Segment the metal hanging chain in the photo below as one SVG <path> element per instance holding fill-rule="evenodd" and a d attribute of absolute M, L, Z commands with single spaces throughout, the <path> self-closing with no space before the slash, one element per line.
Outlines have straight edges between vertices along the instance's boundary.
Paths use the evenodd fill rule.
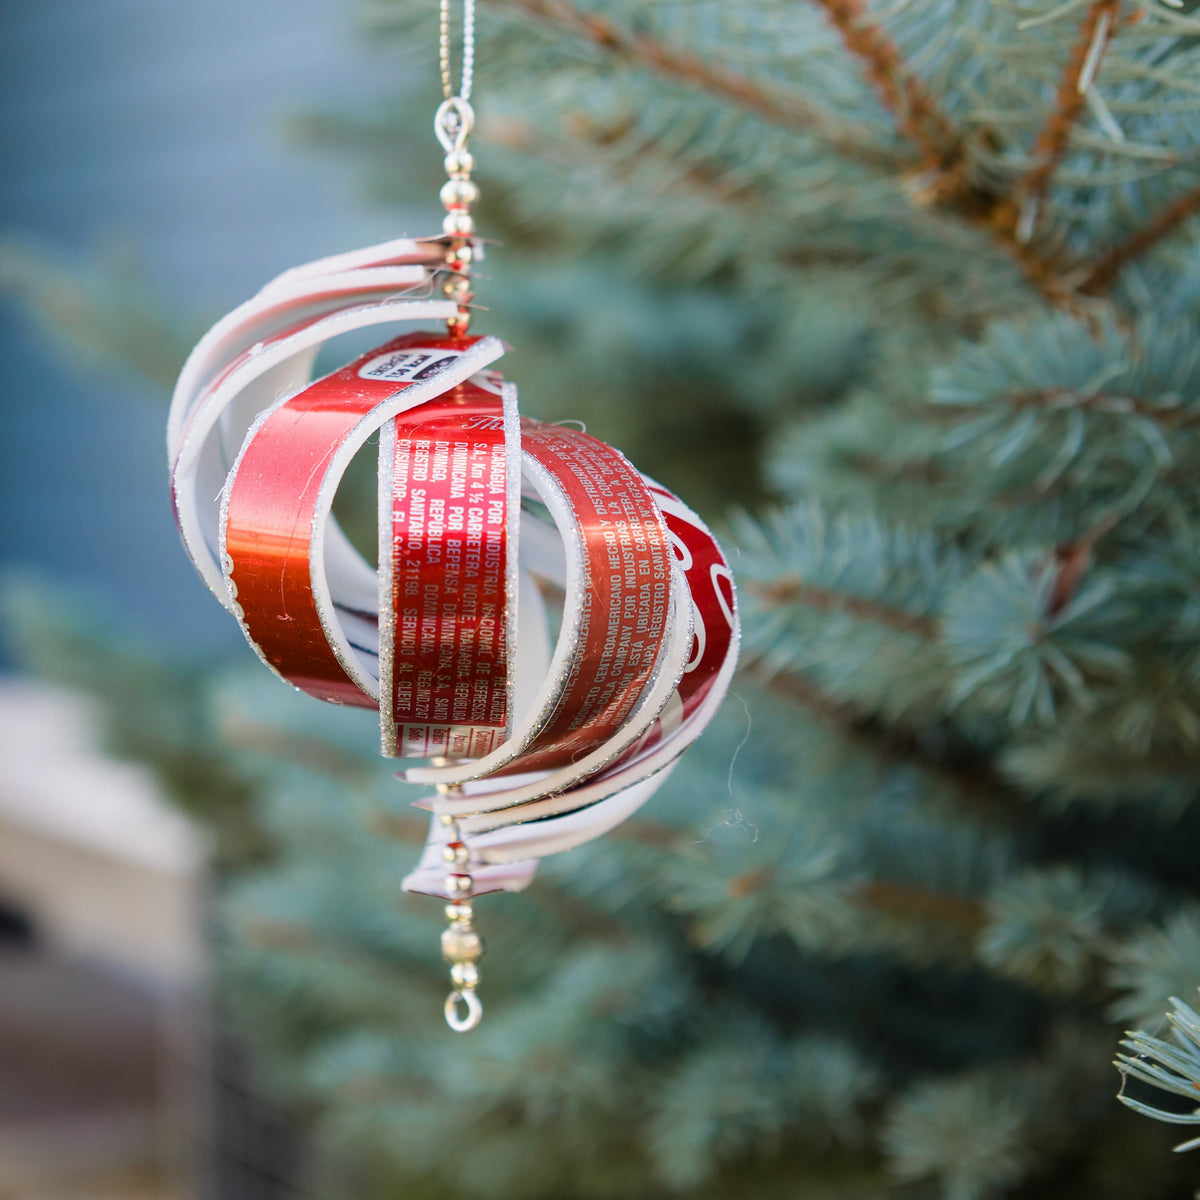
<path fill-rule="evenodd" d="M 467 139 L 474 125 L 474 113 L 469 102 L 473 85 L 475 46 L 475 0 L 463 0 L 462 56 L 461 61 L 460 86 L 457 93 L 454 88 L 451 61 L 451 0 L 440 0 L 440 70 L 444 99 L 435 116 L 435 131 L 447 153 L 465 153 Z"/>
<path fill-rule="evenodd" d="M 475 0 L 463 0 L 462 60 L 461 65 L 461 85 L 456 94 L 452 81 L 451 58 L 451 0 L 440 0 L 440 67 L 444 98 L 449 100 L 456 96 L 463 101 L 469 101 L 473 83 L 475 39 Z"/>
<path fill-rule="evenodd" d="M 479 196 L 479 188 L 470 178 L 474 163 L 466 143 L 476 120 L 469 100 L 473 83 L 475 44 L 475 0 L 463 0 L 462 56 L 459 91 L 454 90 L 451 63 L 451 0 L 440 0 L 440 67 L 444 99 L 437 111 L 434 122 L 435 132 L 446 154 L 445 166 L 449 179 L 442 187 L 440 197 L 447 211 L 443 223 L 446 245 L 443 295 L 457 304 L 458 312 L 447 320 L 450 334 L 460 336 L 467 334 L 471 318 L 470 306 L 473 296 L 470 269 L 477 255 L 474 220 L 471 211 Z"/>

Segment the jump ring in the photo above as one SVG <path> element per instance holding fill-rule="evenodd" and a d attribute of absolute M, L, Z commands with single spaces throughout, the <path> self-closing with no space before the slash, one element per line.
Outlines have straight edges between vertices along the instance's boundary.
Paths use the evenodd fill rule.
<path fill-rule="evenodd" d="M 445 1018 L 449 1027 L 456 1032 L 468 1032 L 477 1027 L 482 1019 L 483 1007 L 475 991 L 470 989 L 452 991 L 445 1000 L 444 1011 Z M 460 1014 L 459 1004 L 465 1004 L 467 1012 Z"/>

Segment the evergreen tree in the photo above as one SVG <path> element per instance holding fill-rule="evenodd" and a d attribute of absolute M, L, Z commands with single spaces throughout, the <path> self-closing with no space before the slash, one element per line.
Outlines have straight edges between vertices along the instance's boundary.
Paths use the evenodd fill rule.
<path fill-rule="evenodd" d="M 762 1 L 496 0 L 481 7 L 478 141 L 484 229 L 506 243 L 488 257 L 481 323 L 516 347 L 505 366 L 535 416 L 579 419 L 726 525 L 745 612 L 747 647 L 736 698 L 643 815 L 604 840 L 546 863 L 531 891 L 478 905 L 489 944 L 485 1025 L 468 1039 L 440 1031 L 439 905 L 397 893 L 425 829 L 375 750 L 370 721 L 290 695 L 255 664 L 181 673 L 118 650 L 28 595 L 9 605 L 33 664 L 60 678 L 123 681 L 113 744 L 159 764 L 181 798 L 222 830 L 221 985 L 276 1089 L 313 1123 L 320 1183 L 330 1196 L 544 1198 L 688 1196 L 1172 1198 L 1192 1194 L 1197 1168 L 1169 1154 L 1172 1131 L 1120 1108 L 1111 1062 L 1122 1021 L 1160 1027 L 1170 999 L 1200 986 L 1200 487 L 1199 21 L 1191 6 L 1109 0 Z M 407 199 L 439 177 L 423 92 L 378 115 L 307 117 L 309 137 L 357 154 L 379 200 Z M 1195 1085 L 1195 1013 L 1177 1006 L 1178 1045 L 1135 1035 L 1129 1074 L 1188 1096 Z M 427 0 L 376 0 L 367 15 L 380 42 L 430 49 L 436 37 Z M 342 497 L 341 517 L 371 544 L 370 486 Z"/>

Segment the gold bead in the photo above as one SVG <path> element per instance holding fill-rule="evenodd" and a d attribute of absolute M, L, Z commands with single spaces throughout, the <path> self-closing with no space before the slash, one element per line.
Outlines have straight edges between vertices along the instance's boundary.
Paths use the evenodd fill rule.
<path fill-rule="evenodd" d="M 450 974 L 453 984 L 457 988 L 474 990 L 477 986 L 479 981 L 479 971 L 473 962 L 457 962 L 452 965 Z"/>
<path fill-rule="evenodd" d="M 477 185 L 470 180 L 462 179 L 451 179 L 442 186 L 439 193 L 440 200 L 446 208 L 458 208 L 469 207 L 477 202 L 480 194 Z"/>
<path fill-rule="evenodd" d="M 446 879 L 445 888 L 448 894 L 453 897 L 466 897 L 471 894 L 473 886 L 472 877 L 468 874 L 449 874 Z"/>
<path fill-rule="evenodd" d="M 467 334 L 471 321 L 470 313 L 466 311 L 462 311 L 454 316 L 447 318 L 447 323 L 448 331 L 451 336 L 463 336 Z"/>
<path fill-rule="evenodd" d="M 471 283 L 469 279 L 461 277 L 447 279 L 443 286 L 443 294 L 448 298 L 460 304 L 465 304 L 472 298 Z"/>
<path fill-rule="evenodd" d="M 462 176 L 469 175 L 474 166 L 473 156 L 466 150 L 450 151 L 444 158 L 444 166 L 447 173 L 452 176 Z"/>
<path fill-rule="evenodd" d="M 473 918 L 473 909 L 471 903 L 459 902 L 446 904 L 444 911 L 445 916 L 452 922 L 470 924 Z"/>
<path fill-rule="evenodd" d="M 468 212 L 455 211 L 447 214 L 443 222 L 444 233 L 450 236 L 471 236 L 475 231 L 474 220 Z"/>
<path fill-rule="evenodd" d="M 484 956 L 484 947 L 482 939 L 476 931 L 466 927 L 453 925 L 443 931 L 441 937 L 441 951 L 444 959 L 451 964 L 476 962 Z"/>
<path fill-rule="evenodd" d="M 461 842 L 455 841 L 444 845 L 442 851 L 443 860 L 449 865 L 464 868 L 470 865 L 470 852 L 467 846 Z"/>

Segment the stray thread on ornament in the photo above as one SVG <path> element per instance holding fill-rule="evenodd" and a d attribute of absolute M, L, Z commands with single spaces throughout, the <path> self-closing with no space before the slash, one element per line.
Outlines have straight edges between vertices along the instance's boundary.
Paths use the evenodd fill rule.
<path fill-rule="evenodd" d="M 737 692 L 730 692 L 731 696 L 741 704 L 746 720 L 746 727 L 745 732 L 735 749 L 730 762 L 727 780 L 727 789 L 732 800 L 736 799 L 733 787 L 733 780 L 734 770 L 738 756 L 750 738 L 752 727 L 752 716 L 748 706 L 742 697 Z"/>

